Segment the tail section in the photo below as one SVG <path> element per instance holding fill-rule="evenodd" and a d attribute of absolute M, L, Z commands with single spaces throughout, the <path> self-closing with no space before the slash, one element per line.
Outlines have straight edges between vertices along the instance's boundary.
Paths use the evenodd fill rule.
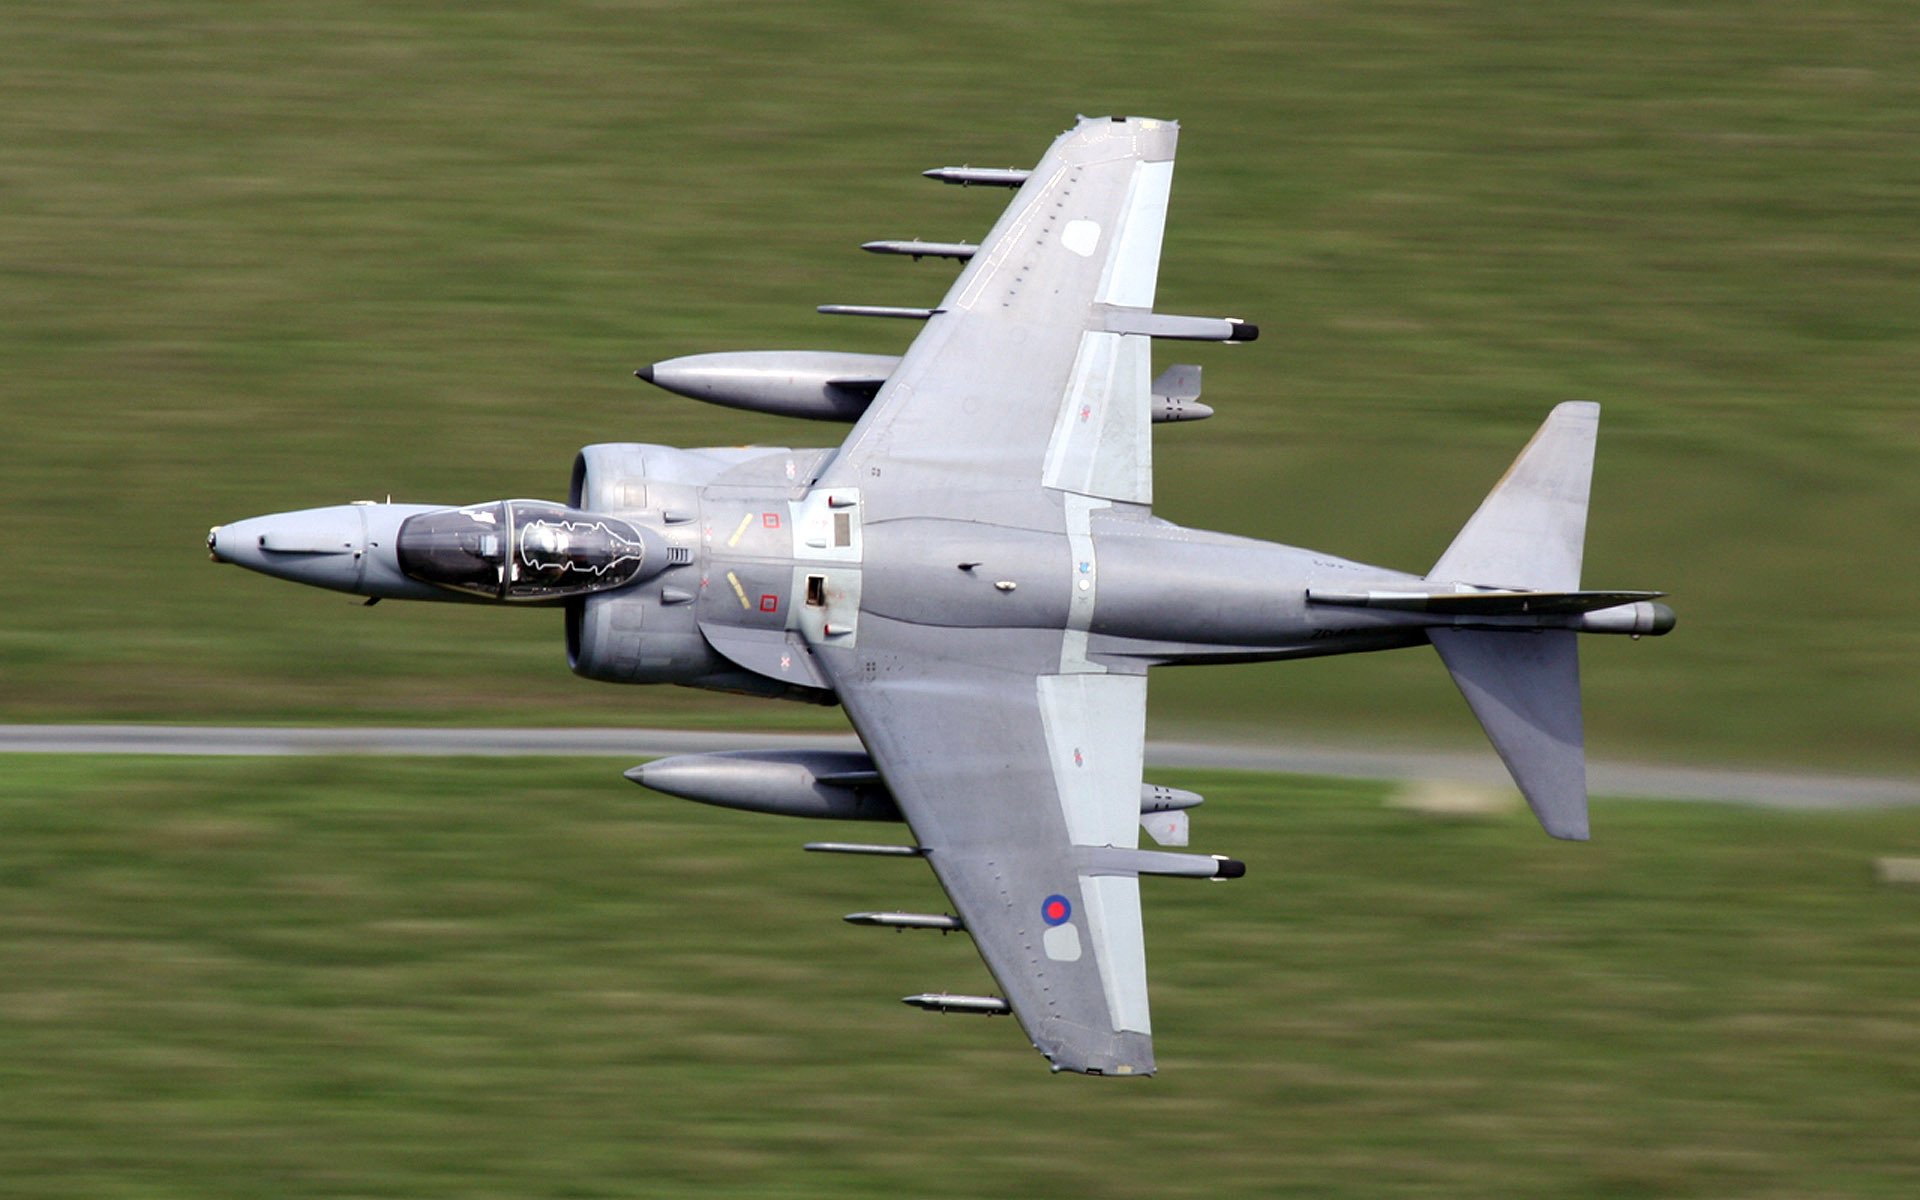
<path fill-rule="evenodd" d="M 1589 401 L 1559 404 L 1429 573 L 1428 579 L 1515 590 L 1576 591 L 1579 587 L 1599 406 Z"/>
<path fill-rule="evenodd" d="M 1435 628 L 1428 630 L 1431 641 L 1548 835 L 1582 841 L 1589 836 L 1583 726 L 1576 635 L 1571 629 Z M 1571 593 L 1579 590 L 1599 405 L 1577 402 L 1558 405 L 1427 576 L 1430 581 L 1518 591 Z"/>

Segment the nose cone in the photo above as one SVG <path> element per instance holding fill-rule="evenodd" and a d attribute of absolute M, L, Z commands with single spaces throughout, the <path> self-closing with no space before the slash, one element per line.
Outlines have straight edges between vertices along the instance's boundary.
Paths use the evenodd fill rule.
<path fill-rule="evenodd" d="M 366 549 L 366 532 L 359 506 L 348 505 L 298 511 L 251 518 L 212 529 L 207 544 L 214 559 L 289 580 L 351 592 L 357 586 Z"/>
<path fill-rule="evenodd" d="M 267 515 L 215 527 L 209 531 L 207 545 L 213 559 L 288 580 L 339 591 L 375 596 L 417 597 L 434 595 L 433 588 L 405 578 L 398 569 L 395 543 L 399 524 L 410 515 L 431 510 L 432 506 L 381 504 L 351 504 Z"/>

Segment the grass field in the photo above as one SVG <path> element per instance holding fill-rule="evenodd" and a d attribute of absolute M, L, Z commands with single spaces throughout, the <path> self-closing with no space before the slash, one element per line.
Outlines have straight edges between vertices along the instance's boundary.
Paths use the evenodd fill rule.
<path fill-rule="evenodd" d="M 1875 855 L 1920 853 L 1920 813 L 1797 816 L 1703 805 L 1600 801 L 1592 845 L 1550 843 L 1524 815 L 1450 823 L 1383 806 L 1384 786 L 1229 774 L 1178 779 L 1206 791 L 1196 845 L 1243 855 L 1251 873 L 1228 887 L 1158 880 L 1146 889 L 1159 1076 L 1149 1082 L 1052 1077 L 1010 1021 L 927 1016 L 894 1003 L 912 990 L 990 986 L 966 938 L 860 931 L 837 920 L 856 908 L 943 908 L 924 867 L 802 855 L 800 840 L 855 830 L 705 809 L 624 785 L 614 761 L 20 759 L 0 775 L 0 1190 L 18 1197 L 434 1196 L 485 1197 L 739 1196 L 1910 1197 L 1920 1185 L 1912 1084 L 1920 1065 L 1920 1001 L 1913 989 L 1920 891 L 1875 884 Z"/>
<path fill-rule="evenodd" d="M 916 171 L 946 162 L 1028 163 L 1077 112 L 1139 111 L 1185 122 L 1160 298 L 1167 311 L 1243 313 L 1268 331 L 1253 347 L 1197 349 L 1219 417 L 1159 437 L 1159 509 L 1169 517 L 1417 569 L 1433 559 L 1552 402 L 1579 396 L 1606 406 L 1587 582 L 1673 590 L 1683 625 L 1664 643 L 1592 645 L 1586 673 L 1593 746 L 1615 757 L 1789 762 L 1907 772 L 1920 768 L 1912 532 L 1920 522 L 1920 250 L 1920 14 L 1894 3 L 1399 3 L 987 4 L 906 9 L 883 3 L 235 6 L 6 2 L 0 15 L 0 495 L 11 567 L 0 580 L 0 718 L 838 723 L 837 715 L 664 691 L 620 695 L 567 676 L 553 616 L 384 606 L 374 611 L 206 565 L 199 541 L 214 521 L 361 496 L 453 501 L 562 492 L 573 450 L 594 440 L 828 442 L 839 430 L 715 410 L 653 392 L 626 373 L 655 357 L 738 347 L 900 348 L 910 328 L 815 317 L 820 301 L 927 302 L 945 287 L 942 266 L 871 260 L 853 247 L 870 236 L 977 237 L 1003 196 L 928 185 Z M 1155 729 L 1328 732 L 1470 744 L 1478 737 L 1430 654 L 1166 676 L 1155 684 Z"/>

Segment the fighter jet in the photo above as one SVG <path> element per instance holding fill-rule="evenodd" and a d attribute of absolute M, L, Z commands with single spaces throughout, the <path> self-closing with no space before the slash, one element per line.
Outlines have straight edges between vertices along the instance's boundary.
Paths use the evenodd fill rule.
<path fill-rule="evenodd" d="M 924 321 L 904 356 L 744 351 L 669 359 L 636 372 L 661 387 L 724 405 L 854 423 L 838 448 L 679 449 L 649 444 L 592 444 L 578 453 L 566 504 L 515 498 L 461 506 L 364 503 L 259 517 L 213 528 L 207 542 L 215 560 L 364 597 L 549 605 L 564 609 L 567 662 L 582 676 L 618 683 L 665 683 L 842 705 L 866 752 L 733 752 L 658 759 L 627 772 L 639 784 L 708 803 L 799 816 L 906 823 L 909 842 L 810 844 L 811 850 L 923 857 L 952 901 L 954 914 L 854 913 L 855 924 L 967 932 L 997 983 L 999 995 L 915 994 L 904 1001 L 937 1012 L 1010 1013 L 1056 1071 L 1139 1076 L 1154 1072 L 1140 877 L 1233 878 L 1245 871 L 1233 858 L 1140 848 L 1140 833 L 1183 847 L 1197 794 L 1142 781 L 1147 686 L 1150 667 L 1286 659 L 1433 645 L 1549 835 L 1585 840 L 1588 824 L 1576 634 L 1665 634 L 1675 620 L 1656 592 L 1582 590 L 1580 577 L 1598 406 L 1561 403 L 1430 570 L 1416 573 L 1174 524 L 1153 516 L 1153 425 L 1208 416 L 1193 365 L 1152 372 L 1155 340 L 1253 341 L 1258 329 L 1242 320 L 1158 313 L 1153 305 L 1179 127 L 1168 120 L 1081 118 L 1029 170 L 946 167 L 927 173 L 943 182 L 1014 189 L 1011 202 L 982 242 L 874 242 L 866 249 L 965 263 L 937 307 L 828 306 L 828 311 Z"/>

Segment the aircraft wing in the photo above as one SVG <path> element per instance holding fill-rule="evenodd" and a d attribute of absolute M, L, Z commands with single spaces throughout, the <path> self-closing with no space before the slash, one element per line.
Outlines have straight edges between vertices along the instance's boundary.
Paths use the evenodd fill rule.
<path fill-rule="evenodd" d="M 1151 313 L 1178 126 L 1148 119 L 1086 119 L 1054 141 L 815 485 L 835 503 L 857 502 L 865 549 L 857 623 L 809 640 L 831 683 L 1022 1027 L 1059 1069 L 1118 1074 L 1150 1074 L 1153 1066 L 1139 887 L 1140 873 L 1215 874 L 1212 858 L 1138 850 L 1146 687 L 1145 669 L 1089 661 L 1085 648 L 1098 593 L 1094 514 L 1151 502 L 1151 341 L 1155 332 L 1227 325 Z"/>
<path fill-rule="evenodd" d="M 1178 126 L 1153 119 L 1086 119 L 1054 142 L 967 265 L 820 479 L 825 486 L 870 488 L 868 520 L 903 514 L 951 511 L 957 490 L 979 518 L 1025 524 L 1041 517 L 1042 487 L 1144 504 L 1151 502 L 1151 340 L 1155 330 L 1225 329 L 1227 323 L 1152 314 Z"/>
<path fill-rule="evenodd" d="M 1154 1070 L 1137 868 L 1161 859 L 1192 860 L 1211 872 L 1210 858 L 1137 852 L 1146 690 L 1145 675 L 1040 673 L 1032 669 L 1033 638 L 1020 631 L 944 631 L 938 653 L 892 656 L 884 676 L 835 680 L 842 702 L 986 964 L 1032 1042 L 1060 1069 L 1108 1074 L 1148 1074 Z M 863 654 L 882 653 L 889 643 L 924 641 L 912 631 L 862 616 Z"/>

